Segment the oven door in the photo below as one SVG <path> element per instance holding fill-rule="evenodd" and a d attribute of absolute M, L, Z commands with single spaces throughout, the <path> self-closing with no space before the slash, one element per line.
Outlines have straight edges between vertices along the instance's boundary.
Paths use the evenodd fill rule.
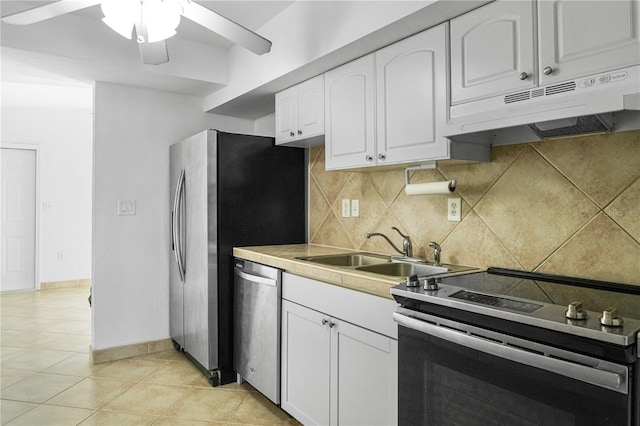
<path fill-rule="evenodd" d="M 630 367 L 608 362 L 425 314 L 399 308 L 393 319 L 398 323 L 399 397 L 399 425 L 461 426 L 492 425 L 599 425 L 632 425 L 632 397 L 629 383 Z"/>

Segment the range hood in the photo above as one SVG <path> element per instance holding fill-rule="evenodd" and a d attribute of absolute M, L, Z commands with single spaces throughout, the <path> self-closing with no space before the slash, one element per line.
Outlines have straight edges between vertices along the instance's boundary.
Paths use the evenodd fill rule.
<path fill-rule="evenodd" d="M 568 81 L 451 106 L 449 122 L 445 129 L 445 135 L 453 140 L 490 143 L 500 145 L 587 134 L 640 129 L 640 65 L 584 77 Z"/>

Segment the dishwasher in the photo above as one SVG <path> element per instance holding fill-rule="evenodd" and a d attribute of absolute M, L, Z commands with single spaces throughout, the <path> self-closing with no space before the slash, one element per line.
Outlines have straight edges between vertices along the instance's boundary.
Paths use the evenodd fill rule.
<path fill-rule="evenodd" d="M 280 337 L 281 315 L 281 270 L 245 260 L 234 259 L 234 367 L 240 384 L 243 379 L 276 404 L 280 405 Z"/>

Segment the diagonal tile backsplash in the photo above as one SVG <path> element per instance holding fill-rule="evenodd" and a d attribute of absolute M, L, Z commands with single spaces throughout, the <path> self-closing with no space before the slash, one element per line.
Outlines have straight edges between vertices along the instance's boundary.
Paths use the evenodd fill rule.
<path fill-rule="evenodd" d="M 325 172 L 323 146 L 310 150 L 309 209 L 310 243 L 390 254 L 394 251 L 382 238 L 365 239 L 366 232 L 383 232 L 400 246 L 401 238 L 389 228 L 396 226 L 413 238 L 415 256 L 433 258 L 428 242 L 435 241 L 441 244 L 443 262 L 484 267 L 495 266 L 576 276 L 640 285 L 640 130 L 606 135 L 585 136 L 567 139 L 493 147 L 491 163 L 441 166 L 434 170 L 421 170 L 413 174 L 412 183 L 455 179 L 458 183 L 456 195 L 462 197 L 462 222 L 447 221 L 447 196 L 407 196 L 404 192 L 404 169 L 364 172 Z M 341 218 L 341 202 L 343 198 L 360 200 L 360 218 Z"/>

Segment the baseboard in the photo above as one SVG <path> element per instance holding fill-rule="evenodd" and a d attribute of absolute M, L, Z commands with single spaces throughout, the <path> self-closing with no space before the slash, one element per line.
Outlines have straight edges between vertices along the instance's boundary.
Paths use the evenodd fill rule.
<path fill-rule="evenodd" d="M 89 288 L 91 285 L 91 279 L 79 279 L 75 280 L 71 280 L 50 282 L 40 282 L 40 290 L 45 290 L 65 288 L 77 288 L 75 287 L 84 288 Z"/>
<path fill-rule="evenodd" d="M 168 350 L 173 349 L 174 347 L 171 339 L 164 339 L 162 340 L 152 341 L 116 347 L 106 349 L 96 350 L 90 347 L 91 358 L 93 364 L 98 364 L 133 357 L 151 354 Z"/>

